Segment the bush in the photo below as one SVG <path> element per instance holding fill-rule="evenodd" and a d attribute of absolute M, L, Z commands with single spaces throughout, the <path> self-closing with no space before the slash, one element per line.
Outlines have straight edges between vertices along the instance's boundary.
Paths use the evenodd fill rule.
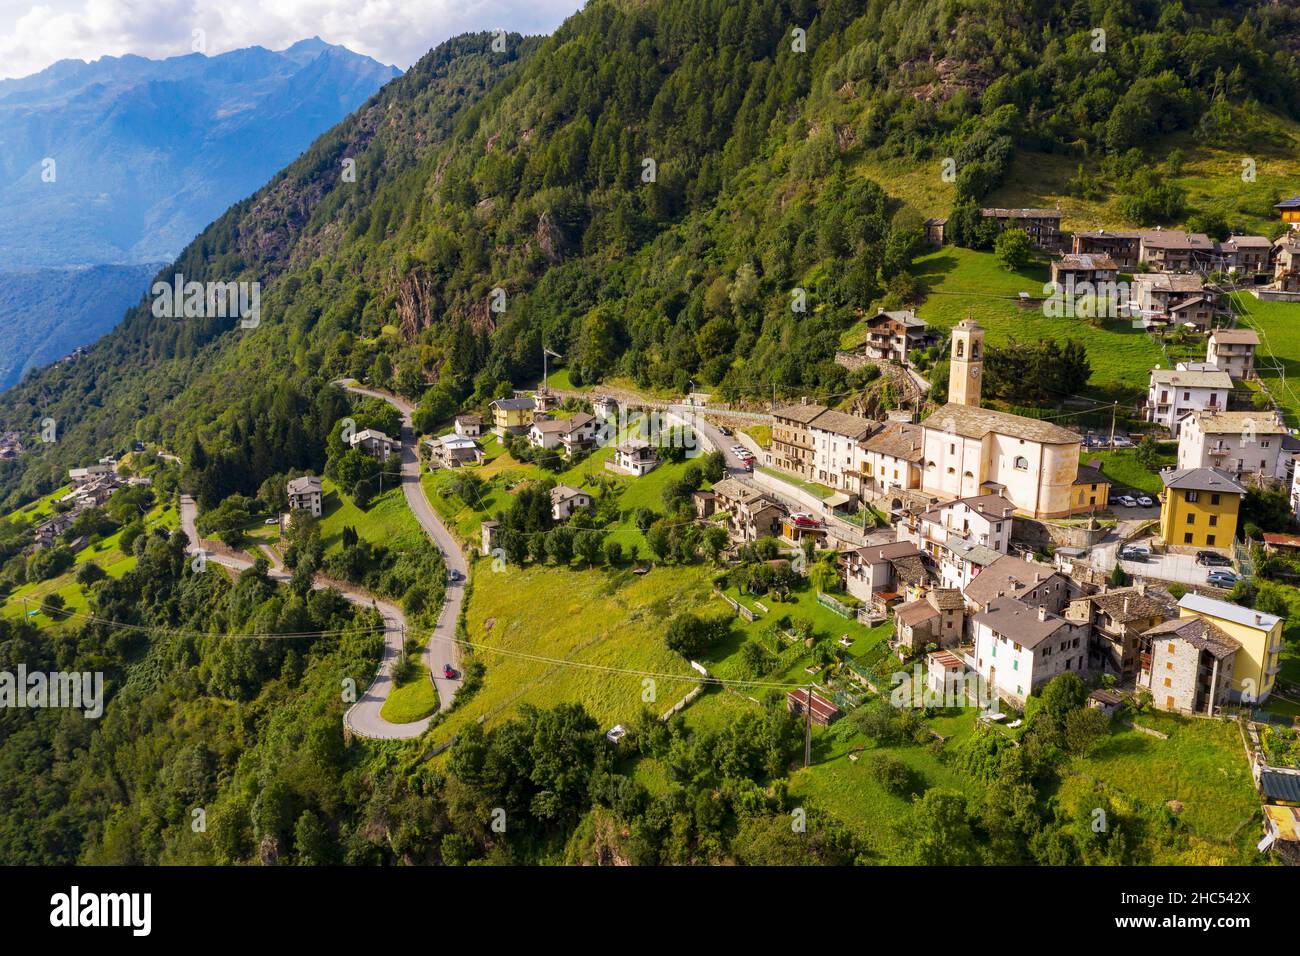
<path fill-rule="evenodd" d="M 909 792 L 913 789 L 914 773 L 904 762 L 892 755 L 882 754 L 876 756 L 869 766 L 873 779 L 889 792 L 900 796 Z"/>

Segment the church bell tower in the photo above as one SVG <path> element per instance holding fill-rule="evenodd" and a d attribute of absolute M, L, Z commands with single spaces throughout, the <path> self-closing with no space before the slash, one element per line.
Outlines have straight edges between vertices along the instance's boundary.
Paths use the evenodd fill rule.
<path fill-rule="evenodd" d="M 979 407 L 980 403 L 982 370 L 984 349 L 983 345 L 984 331 L 974 320 L 968 317 L 960 322 L 951 332 L 950 376 L 948 398 L 949 403 Z"/>

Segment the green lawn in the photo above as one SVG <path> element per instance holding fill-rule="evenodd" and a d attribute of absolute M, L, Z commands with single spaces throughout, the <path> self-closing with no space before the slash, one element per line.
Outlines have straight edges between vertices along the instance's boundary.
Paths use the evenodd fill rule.
<path fill-rule="evenodd" d="M 755 440 L 762 449 L 770 449 L 771 439 L 771 426 L 767 425 L 744 425 L 740 430 Z"/>
<path fill-rule="evenodd" d="M 80 566 L 92 561 L 100 566 L 110 577 L 117 578 L 134 568 L 137 560 L 133 554 L 123 552 L 119 545 L 121 535 L 120 531 L 84 548 L 75 554 L 73 567 L 66 572 L 45 581 L 25 584 L 13 590 L 0 610 L 0 615 L 7 617 L 22 617 L 25 611 L 36 610 L 47 595 L 56 593 L 64 599 L 68 610 L 85 614 L 89 609 L 88 591 L 76 582 L 75 575 Z M 178 516 L 175 507 L 158 505 L 144 517 L 146 529 L 161 527 L 171 530 L 178 526 Z M 28 617 L 40 623 L 48 618 L 42 612 Z"/>
<path fill-rule="evenodd" d="M 360 509 L 328 479 L 323 479 L 323 513 L 320 524 L 321 538 L 327 554 L 342 551 L 342 534 L 344 526 L 352 526 L 362 539 L 391 548 L 401 546 L 402 540 L 417 540 L 423 533 L 408 507 L 400 487 L 386 487 L 383 493 L 370 500 L 366 509 Z"/>
<path fill-rule="evenodd" d="M 1234 723 L 1152 712 L 1138 716 L 1135 723 L 1170 735 L 1166 741 L 1116 724 L 1111 735 L 1086 758 L 1075 758 L 1070 768 L 1073 773 L 1102 782 L 1107 789 L 1150 808 L 1158 808 L 1175 799 L 1183 805 L 1180 818 L 1197 836 L 1214 841 L 1226 841 L 1243 820 L 1258 812 L 1259 800 L 1252 782 L 1239 731 Z"/>
<path fill-rule="evenodd" d="M 53 503 L 65 495 L 71 490 L 71 485 L 64 485 L 58 489 L 21 507 L 6 515 L 7 520 L 36 524 L 53 513 Z"/>
<path fill-rule="evenodd" d="M 912 769 L 918 793 L 933 786 L 965 793 L 973 806 L 982 796 L 984 786 L 958 770 L 951 769 L 942 762 L 941 753 L 957 746 L 972 730 L 977 719 L 974 708 L 953 715 L 929 719 L 930 726 L 948 739 L 947 743 L 915 744 L 879 748 L 859 735 L 846 743 L 834 740 L 825 729 L 815 729 L 811 767 L 794 771 L 790 776 L 790 795 L 830 813 L 856 834 L 871 850 L 897 860 L 902 838 L 896 827 L 907 819 L 912 796 L 891 793 L 874 780 L 871 768 L 873 760 L 884 754 L 897 758 Z"/>
<path fill-rule="evenodd" d="M 756 465 L 754 469 L 763 473 L 800 488 L 819 499 L 825 499 L 836 493 L 833 488 L 817 483 L 803 480 L 782 471 L 762 465 Z"/>
<path fill-rule="evenodd" d="M 1260 333 L 1261 342 L 1256 354 L 1256 370 L 1271 395 L 1282 407 L 1288 423 L 1293 427 L 1300 424 L 1300 387 L 1296 383 L 1295 377 L 1300 374 L 1300 303 L 1258 301 L 1249 293 L 1237 293 L 1230 297 L 1241 316 L 1241 324 L 1251 327 Z"/>
<path fill-rule="evenodd" d="M 1135 449 L 1119 449 L 1111 451 L 1091 451 L 1084 449 L 1080 455 L 1081 464 L 1097 458 L 1101 460 L 1103 472 L 1112 480 L 1112 492 L 1134 489 L 1150 494 L 1158 493 L 1164 488 L 1159 474 L 1148 469 L 1137 460 Z M 1176 443 L 1161 443 L 1157 469 L 1174 465 L 1176 461 Z"/>
<path fill-rule="evenodd" d="M 580 702 L 606 728 L 631 719 L 643 705 L 643 695 L 652 694 L 648 706 L 661 713 L 696 685 L 690 665 L 664 645 L 663 635 L 669 618 L 683 608 L 697 607 L 708 599 L 710 568 L 661 566 L 642 576 L 598 570 L 572 570 L 541 566 L 492 572 L 490 561 L 479 560 L 473 574 L 474 586 L 466 614 L 470 639 L 480 645 L 473 653 L 487 666 L 483 686 L 439 726 L 438 739 L 444 739 L 480 716 L 492 725 L 510 717 L 522 702 L 548 706 L 567 701 Z M 663 675 L 649 689 L 638 674 L 623 675 L 597 668 L 626 668 Z M 530 655 L 594 665 L 588 668 L 551 663 L 513 655 Z"/>
<path fill-rule="evenodd" d="M 927 298 L 915 312 L 930 325 L 945 331 L 970 315 L 986 330 L 987 343 L 996 346 L 1015 339 L 1024 343 L 1046 338 L 1063 341 L 1074 338 L 1084 341 L 1093 370 L 1086 394 L 1099 400 L 1134 400 L 1146 387 L 1150 368 L 1166 361 L 1158 344 L 1126 319 L 1107 320 L 1095 326 L 1076 318 L 1048 318 L 1040 307 L 1024 308 L 1018 302 L 1019 291 L 1040 299 L 1049 276 L 1046 265 L 1041 263 L 1019 272 L 1008 272 L 992 254 L 948 245 L 917 259 L 912 269 Z"/>
<path fill-rule="evenodd" d="M 410 654 L 411 671 L 406 680 L 392 690 L 381 708 L 381 718 L 396 723 L 408 723 L 423 719 L 436 711 L 439 705 L 437 694 L 430 679 L 429 672 L 422 659 L 422 652 L 417 651 Z"/>

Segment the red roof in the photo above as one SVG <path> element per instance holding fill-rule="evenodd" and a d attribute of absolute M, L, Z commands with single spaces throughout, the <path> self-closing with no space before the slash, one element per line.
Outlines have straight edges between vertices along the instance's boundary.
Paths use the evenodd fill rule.
<path fill-rule="evenodd" d="M 828 720 L 839 713 L 838 707 L 815 692 L 812 692 L 812 698 L 811 711 L 814 716 Z M 807 699 L 808 693 L 807 689 L 800 688 L 788 692 L 788 699 L 802 707 Z"/>
<path fill-rule="evenodd" d="M 1263 539 L 1265 543 L 1285 547 L 1291 547 L 1300 548 L 1300 535 L 1279 533 L 1263 533 Z"/>

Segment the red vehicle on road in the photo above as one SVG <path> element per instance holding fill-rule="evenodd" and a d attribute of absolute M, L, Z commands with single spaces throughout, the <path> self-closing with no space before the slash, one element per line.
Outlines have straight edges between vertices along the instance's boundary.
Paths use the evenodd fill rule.
<path fill-rule="evenodd" d="M 456 677 L 456 673 L 453 667 L 449 664 L 443 664 L 443 677 L 446 679 L 453 679 Z"/>

